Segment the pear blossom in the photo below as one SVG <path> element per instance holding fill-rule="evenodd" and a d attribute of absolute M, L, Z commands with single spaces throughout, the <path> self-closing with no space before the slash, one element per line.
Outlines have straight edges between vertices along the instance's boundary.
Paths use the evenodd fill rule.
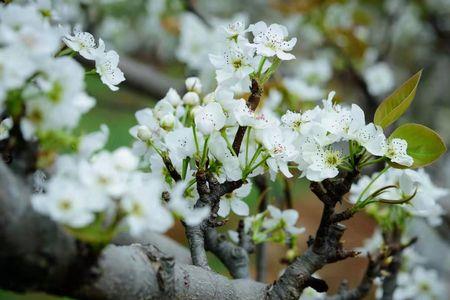
<path fill-rule="evenodd" d="M 225 195 L 220 201 L 218 215 L 224 218 L 228 216 L 231 209 L 236 215 L 243 216 L 248 216 L 249 212 L 249 208 L 246 202 L 241 199 L 247 197 L 250 193 L 252 187 L 251 184 L 244 184 L 239 188 L 230 193 Z"/>
<path fill-rule="evenodd" d="M 395 81 L 394 75 L 392 70 L 387 63 L 381 62 L 383 63 L 378 63 L 373 65 L 369 67 L 364 71 L 363 75 L 368 87 L 369 91 L 372 95 L 377 96 L 384 94 L 390 91 L 394 87 Z"/>
<path fill-rule="evenodd" d="M 442 282 L 438 273 L 434 270 L 424 268 L 420 266 L 416 266 L 411 272 L 402 272 L 398 275 L 397 284 L 398 286 L 394 292 L 393 299 L 397 300 L 416 299 L 424 299 L 428 300 L 444 298 L 447 291 L 444 282 Z"/>
<path fill-rule="evenodd" d="M 107 202 L 106 198 L 98 195 L 94 192 L 90 192 L 84 189 L 76 183 L 70 180 L 63 178 L 53 178 L 47 187 L 45 194 L 35 194 L 32 198 L 32 205 L 34 209 L 41 213 L 48 215 L 54 220 L 71 227 L 78 228 L 83 227 L 91 223 L 94 219 L 94 213 L 101 210 L 106 206 Z"/>
<path fill-rule="evenodd" d="M 298 39 L 294 38 L 286 40 L 288 33 L 287 28 L 281 25 L 277 24 L 272 24 L 268 27 L 265 22 L 260 21 L 259 23 L 253 24 L 249 26 L 249 31 L 253 32 L 255 46 L 257 53 L 264 56 L 269 57 L 277 56 L 280 60 L 290 60 L 295 59 L 295 56 L 289 53 L 286 53 L 286 51 L 291 51 L 295 45 Z"/>
<path fill-rule="evenodd" d="M 237 40 L 238 36 L 242 36 L 247 31 L 245 26 L 245 22 L 241 21 L 243 20 L 238 20 L 236 21 L 231 23 L 224 27 L 224 30 L 226 34 L 226 37 L 230 40 Z"/>
<path fill-rule="evenodd" d="M 0 141 L 8 138 L 9 136 L 9 131 L 12 129 L 13 125 L 13 121 L 11 117 L 10 117 L 3 119 L 0 123 Z"/>
<path fill-rule="evenodd" d="M 209 207 L 193 208 L 196 200 L 192 201 L 185 196 L 185 192 L 187 185 L 185 182 L 178 182 L 172 189 L 170 195 L 170 199 L 167 206 L 174 214 L 182 218 L 185 223 L 190 226 L 194 226 L 200 224 L 203 220 L 209 216 L 210 211 Z"/>
<path fill-rule="evenodd" d="M 392 162 L 398 163 L 398 164 L 406 166 L 412 166 L 413 162 L 414 162 L 412 157 L 407 154 L 407 143 L 405 140 L 397 138 L 393 138 L 388 141 L 387 149 L 386 153 L 386 157 L 390 158 Z"/>
<path fill-rule="evenodd" d="M 295 137 L 291 132 L 281 130 L 279 127 L 272 127 L 266 130 L 258 131 L 262 144 L 267 151 L 270 156 L 266 162 L 272 172 L 276 174 L 280 170 L 283 174 L 285 176 L 289 178 L 293 176 L 292 175 L 289 170 L 288 165 L 288 161 L 294 161 L 298 154 L 298 152 L 295 148 L 292 142 Z"/>
<path fill-rule="evenodd" d="M 87 59 L 91 60 L 95 59 L 94 51 L 96 47 L 96 44 L 94 36 L 88 32 L 82 32 L 80 26 L 75 26 L 73 29 L 73 35 L 67 33 L 63 38 L 64 43 L 70 48 L 75 51 L 80 53 L 81 56 Z"/>
<path fill-rule="evenodd" d="M 141 236 L 145 231 L 149 230 L 162 233 L 168 230 L 173 224 L 173 218 L 168 209 L 162 206 L 161 199 L 160 200 L 163 189 L 162 185 L 155 179 L 144 181 L 138 177 L 131 181 L 131 186 L 124 195 L 121 204 L 122 209 L 125 211 L 126 215 L 125 221 L 129 228 L 130 232 L 133 236 Z"/>
<path fill-rule="evenodd" d="M 216 76 L 217 82 L 221 85 L 231 86 L 239 83 L 247 89 L 250 84 L 250 80 L 249 75 L 256 71 L 258 64 L 258 58 L 254 57 L 254 48 L 244 41 L 238 38 L 238 43 L 230 45 L 221 55 L 216 55 L 210 54 L 209 58 L 211 62 L 216 69 Z"/>
<path fill-rule="evenodd" d="M 193 132 L 191 128 L 178 128 L 166 134 L 165 139 L 165 145 L 169 151 L 169 156 L 175 166 L 179 169 L 181 168 L 182 160 L 187 157 L 192 157 L 196 150 L 196 146 L 195 141 L 193 137 Z M 201 139 L 201 135 L 197 138 Z"/>
<path fill-rule="evenodd" d="M 226 142 L 223 137 L 218 134 L 216 134 L 211 137 L 209 144 L 209 149 L 212 156 L 219 162 L 221 167 L 220 170 L 223 170 L 223 174 L 216 174 L 220 183 L 226 180 L 236 181 L 240 179 L 242 175 L 239 158 L 233 155 L 228 147 Z"/>
<path fill-rule="evenodd" d="M 305 228 L 301 228 L 295 227 L 299 216 L 297 211 L 293 209 L 289 209 L 282 211 L 276 207 L 268 204 L 267 210 L 270 214 L 270 218 L 266 218 L 264 221 L 264 227 L 270 229 L 275 228 L 279 226 L 291 234 L 296 235 L 303 233 L 305 230 Z"/>
<path fill-rule="evenodd" d="M 117 85 L 121 82 L 125 80 L 124 74 L 118 67 L 119 59 L 119 55 L 113 49 L 105 53 L 95 55 L 95 62 L 96 70 L 100 77 L 101 81 L 109 87 L 113 91 L 119 90 L 118 89 Z M 99 48 L 104 49 L 104 43 L 100 38 L 99 43 Z"/>
<path fill-rule="evenodd" d="M 206 106 L 201 106 L 196 109 L 195 114 L 195 123 L 198 129 L 205 135 L 211 134 L 214 130 L 218 131 L 224 127 L 226 120 L 226 118 L 223 112 L 221 105 L 216 102 L 207 104 Z"/>
<path fill-rule="evenodd" d="M 327 178 L 332 178 L 338 175 L 339 172 L 338 167 L 342 160 L 342 155 L 340 151 L 327 147 L 323 148 L 318 144 L 314 142 L 308 142 L 303 145 L 302 158 L 303 162 L 299 164 L 299 169 L 305 172 L 301 176 L 306 176 L 308 180 L 315 181 L 321 181 Z"/>
<path fill-rule="evenodd" d="M 247 126 L 252 127 L 258 129 L 263 129 L 267 128 L 276 123 L 277 122 L 266 115 L 262 112 L 255 112 L 248 107 L 244 99 L 240 99 L 235 101 L 235 103 L 233 111 L 233 115 L 237 122 L 241 126 Z"/>

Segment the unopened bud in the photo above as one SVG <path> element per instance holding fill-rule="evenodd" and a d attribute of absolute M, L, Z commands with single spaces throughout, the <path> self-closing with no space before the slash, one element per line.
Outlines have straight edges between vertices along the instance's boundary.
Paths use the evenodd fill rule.
<path fill-rule="evenodd" d="M 163 117 L 160 121 L 160 126 L 166 130 L 172 130 L 175 124 L 175 118 L 173 114 L 168 114 L 164 116 Z"/>
<path fill-rule="evenodd" d="M 139 126 L 137 132 L 137 137 L 141 140 L 145 142 L 151 141 L 152 135 L 151 131 L 150 130 L 147 126 L 141 125 L 143 126 Z"/>
<path fill-rule="evenodd" d="M 200 94 L 202 90 L 202 85 L 199 78 L 197 77 L 190 77 L 186 79 L 185 84 L 188 91 L 190 91 Z"/>
<path fill-rule="evenodd" d="M 199 104 L 200 103 L 200 99 L 198 94 L 194 92 L 188 92 L 183 96 L 183 100 L 186 105 L 195 106 Z"/>
<path fill-rule="evenodd" d="M 182 102 L 181 98 L 175 89 L 171 88 L 170 88 L 166 95 L 163 99 L 167 100 L 173 107 L 175 107 L 179 106 Z"/>

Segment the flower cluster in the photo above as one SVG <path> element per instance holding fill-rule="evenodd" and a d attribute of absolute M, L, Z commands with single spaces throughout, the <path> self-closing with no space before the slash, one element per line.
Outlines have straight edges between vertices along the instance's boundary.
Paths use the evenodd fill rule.
<path fill-rule="evenodd" d="M 96 72 L 100 75 L 101 81 L 114 91 L 118 90 L 118 84 L 125 80 L 123 72 L 118 68 L 119 56 L 116 51 L 113 50 L 105 51 L 105 44 L 103 40 L 99 39 L 97 47 L 94 37 L 90 33 L 81 31 L 79 27 L 74 27 L 73 34 L 66 33 L 63 40 L 68 47 L 74 51 L 78 52 L 83 57 L 86 59 L 95 61 Z"/>
<path fill-rule="evenodd" d="M 281 243 L 289 243 L 290 239 L 295 239 L 297 235 L 305 232 L 305 228 L 301 227 L 301 228 L 296 227 L 296 225 L 299 215 L 297 211 L 293 209 L 287 209 L 283 211 L 274 206 L 269 205 L 266 211 L 252 216 L 246 217 L 244 220 L 244 224 L 243 233 L 251 235 L 252 240 L 255 244 L 262 243 L 269 241 Z M 231 240 L 237 244 L 239 244 L 239 236 L 238 232 L 230 230 L 228 233 Z"/>
<path fill-rule="evenodd" d="M 393 300 L 420 299 L 444 299 L 447 292 L 447 289 L 444 282 L 436 270 L 424 267 L 429 261 L 415 249 L 410 246 L 402 251 L 402 266 L 400 271 L 397 276 L 397 287 L 393 295 Z M 371 238 L 364 242 L 365 247 L 360 250 L 365 252 L 374 253 L 383 247 L 383 239 L 380 231 L 376 230 Z M 376 293 L 376 299 L 381 299 L 383 294 L 383 288 L 380 280 L 375 281 L 377 286 Z"/>
<path fill-rule="evenodd" d="M 433 226 L 437 226 L 442 222 L 441 218 L 444 213 L 443 209 L 439 203 L 439 199 L 444 197 L 450 192 L 446 189 L 440 188 L 433 184 L 429 175 L 423 169 L 415 170 L 408 170 L 388 169 L 387 171 L 373 174 L 371 177 L 367 176 L 363 176 L 359 181 L 352 186 L 351 191 L 350 202 L 357 205 L 368 199 L 373 203 L 393 203 L 406 202 L 401 207 L 411 215 L 418 217 L 426 218 L 429 224 Z M 378 207 L 373 209 L 372 213 L 381 215 L 384 211 Z"/>
<path fill-rule="evenodd" d="M 114 51 L 104 52 L 104 43 L 100 40 L 98 48 L 94 48 L 95 43 L 93 37 L 89 34 L 76 31 L 74 35 L 63 38 L 62 27 L 56 25 L 51 10 L 35 2 L 25 5 L 11 4 L 0 7 L 0 110 L 3 114 L 13 118 L 2 121 L 2 138 L 6 137 L 5 130 L 13 125 L 20 127 L 23 137 L 27 140 L 33 140 L 40 137 L 44 132 L 68 131 L 76 127 L 82 115 L 91 109 L 96 101 L 85 93 L 85 69 L 73 58 L 65 55 L 68 51 L 60 50 L 63 40 L 85 57 L 95 59 L 98 72 L 105 83 L 116 89 L 115 85 L 123 80 L 123 75 L 117 67 L 118 55 Z M 11 124 L 13 119 L 16 124 Z"/>
<path fill-rule="evenodd" d="M 181 217 L 189 224 L 197 224 L 210 213 L 208 208 L 194 210 L 183 194 L 185 186 L 175 185 L 171 191 L 170 200 L 163 199 L 163 193 L 167 191 L 160 179 L 155 177 L 156 173 L 141 172 L 138 168 L 138 159 L 129 148 L 122 147 L 112 152 L 100 150 L 107 138 L 107 130 L 104 130 L 86 135 L 81 142 L 79 154 L 73 155 L 64 155 L 59 157 L 54 166 L 54 171 L 50 180 L 42 184 L 42 192 L 34 194 L 32 200 L 33 207 L 38 211 L 73 229 L 84 228 L 100 222 L 104 232 L 110 230 L 114 232 L 126 227 L 132 235 L 138 236 L 147 231 L 164 232 L 173 225 L 173 215 Z"/>

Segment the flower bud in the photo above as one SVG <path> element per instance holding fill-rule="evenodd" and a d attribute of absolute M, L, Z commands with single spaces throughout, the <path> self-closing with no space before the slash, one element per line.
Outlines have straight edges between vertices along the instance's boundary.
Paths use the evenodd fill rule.
<path fill-rule="evenodd" d="M 178 106 L 182 103 L 182 99 L 181 98 L 175 89 L 171 88 L 170 88 L 166 95 L 163 99 L 164 99 L 170 103 L 173 107 L 177 107 Z"/>
<path fill-rule="evenodd" d="M 151 141 L 152 135 L 151 131 L 150 130 L 147 126 L 141 125 L 143 126 L 139 126 L 137 132 L 137 137 L 141 140 L 145 142 Z"/>
<path fill-rule="evenodd" d="M 200 94 L 202 90 L 202 85 L 199 78 L 197 77 L 190 77 L 186 79 L 185 84 L 188 91 L 195 92 L 195 93 Z"/>
<path fill-rule="evenodd" d="M 162 117 L 160 121 L 160 125 L 163 129 L 168 130 L 174 129 L 173 128 L 175 124 L 175 119 L 174 115 L 170 114 L 168 114 Z"/>
<path fill-rule="evenodd" d="M 200 103 L 200 99 L 198 94 L 194 92 L 188 92 L 183 96 L 183 100 L 186 105 L 195 106 L 199 104 Z"/>

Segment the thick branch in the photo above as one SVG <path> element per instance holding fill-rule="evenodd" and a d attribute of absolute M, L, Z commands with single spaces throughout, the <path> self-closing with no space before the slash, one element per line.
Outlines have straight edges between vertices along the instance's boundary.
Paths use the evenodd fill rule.
<path fill-rule="evenodd" d="M 344 250 L 340 240 L 345 230 L 345 226 L 341 224 L 331 222 L 334 215 L 335 206 L 349 190 L 353 181 L 356 177 L 358 173 L 343 173 L 335 179 L 329 179 L 319 183 L 315 182 L 311 184 L 310 188 L 324 205 L 321 221 L 315 238 L 309 242 L 309 246 L 305 253 L 296 259 L 286 269 L 284 273 L 272 286 L 268 293 L 268 299 L 298 299 L 304 288 L 311 286 L 311 279 L 313 274 L 327 264 L 339 261 L 347 258 L 357 256 L 357 252 Z"/>
<path fill-rule="evenodd" d="M 214 253 L 222 262 L 226 266 L 233 278 L 249 278 L 249 258 L 246 250 L 242 247 L 237 246 L 231 242 L 227 241 L 225 236 L 220 234 L 213 228 L 208 228 L 205 232 L 206 249 Z"/>
<path fill-rule="evenodd" d="M 77 241 L 60 227 L 49 219 L 36 213 L 31 207 L 29 201 L 29 193 L 22 183 L 0 161 L 0 236 L 2 243 L 0 250 L 0 287 L 20 292 L 30 290 L 43 291 L 54 294 L 69 296 L 79 299 L 182 299 L 260 299 L 264 297 L 266 285 L 249 280 L 230 280 L 225 277 L 194 266 L 176 263 L 169 257 L 160 253 L 155 247 L 138 245 L 124 246 L 108 246 L 96 255 L 85 245 Z"/>

